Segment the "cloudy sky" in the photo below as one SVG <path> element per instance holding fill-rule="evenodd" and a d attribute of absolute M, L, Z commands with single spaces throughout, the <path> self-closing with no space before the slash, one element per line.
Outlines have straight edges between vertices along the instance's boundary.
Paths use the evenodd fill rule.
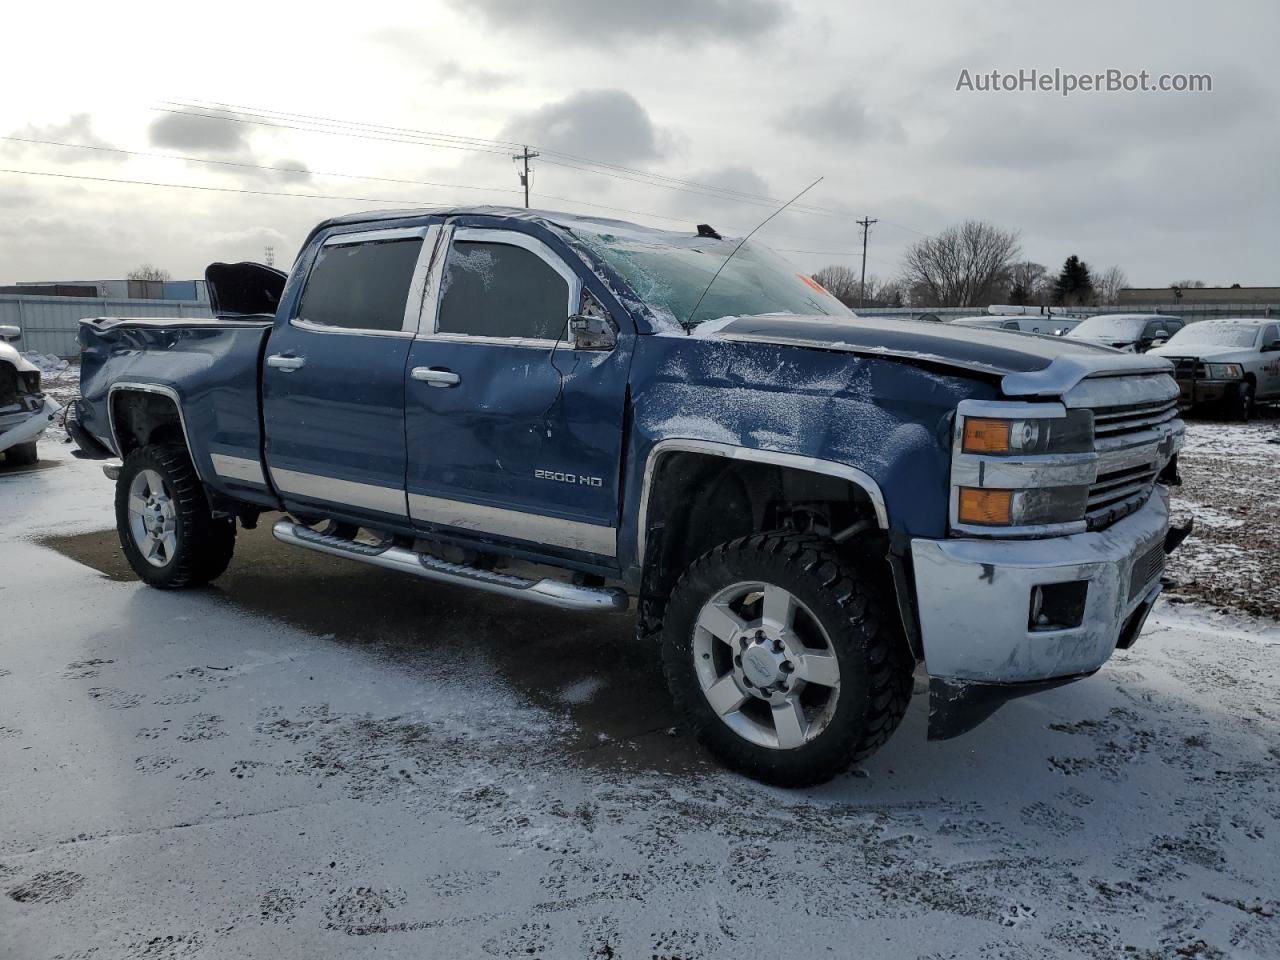
<path fill-rule="evenodd" d="M 0 81 L 0 166 L 0 180 L 0 281 L 116 278 L 145 261 L 192 278 L 211 260 L 260 259 L 268 243 L 286 266 L 317 219 L 355 210 L 422 203 L 521 203 L 508 141 L 557 152 L 535 163 L 534 206 L 590 212 L 683 230 L 707 221 L 726 233 L 746 232 L 770 211 L 765 198 L 788 198 L 820 175 L 825 180 L 760 235 L 804 268 L 858 263 L 861 215 L 879 218 L 870 235 L 869 273 L 892 278 L 909 242 L 969 217 L 1020 232 L 1024 256 L 1055 267 L 1074 252 L 1099 269 L 1119 264 L 1136 286 L 1196 277 L 1212 284 L 1280 284 L 1279 72 L 1272 66 L 1280 19 L 1275 0 L 1041 3 L 1018 1 L 809 3 L 802 0 L 538 0 L 420 0 L 414 3 L 325 5 L 194 4 L 10 4 Z M 1029 69 L 1211 74 L 1209 93 L 956 92 L 960 74 Z M 236 105 L 239 120 L 208 119 L 212 104 Z"/>

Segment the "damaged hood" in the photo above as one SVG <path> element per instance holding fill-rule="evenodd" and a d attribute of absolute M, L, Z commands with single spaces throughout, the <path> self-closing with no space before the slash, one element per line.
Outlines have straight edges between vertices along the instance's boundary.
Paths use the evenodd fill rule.
<path fill-rule="evenodd" d="M 26 360 L 14 347 L 7 343 L 0 342 L 0 362 L 5 362 L 11 364 L 20 372 L 40 372 L 40 368 Z"/>
<path fill-rule="evenodd" d="M 1089 376 L 1172 373 L 1172 364 L 1163 358 L 1122 352 L 1076 339 L 971 327 L 952 327 L 946 324 L 885 318 L 800 316 L 773 314 L 712 321 L 695 328 L 692 335 L 741 342 L 756 342 L 890 358 L 927 366 L 947 368 L 984 375 L 1000 381 L 1002 391 L 1009 396 L 1059 395 Z"/>

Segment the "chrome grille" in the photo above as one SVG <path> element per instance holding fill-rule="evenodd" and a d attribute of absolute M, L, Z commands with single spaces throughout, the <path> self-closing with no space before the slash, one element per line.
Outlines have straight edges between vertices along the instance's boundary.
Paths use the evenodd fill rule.
<path fill-rule="evenodd" d="M 1086 522 L 1089 529 L 1101 529 L 1141 507 L 1151 493 L 1158 471 L 1156 464 L 1147 464 L 1140 466 L 1101 474 L 1090 487 L 1086 510 Z"/>
<path fill-rule="evenodd" d="M 1145 432 L 1177 417 L 1177 396 L 1169 399 L 1156 402 L 1094 408 L 1095 437 L 1112 441 L 1130 434 Z"/>
<path fill-rule="evenodd" d="M 1141 508 L 1151 495 L 1160 470 L 1179 444 L 1182 428 L 1178 416 L 1178 391 L 1173 379 L 1166 374 L 1159 376 L 1101 378 L 1083 381 L 1076 393 L 1075 406 L 1086 406 L 1094 416 L 1095 448 L 1099 454 L 1098 473 L 1088 492 L 1085 521 L 1089 530 L 1103 529 Z"/>

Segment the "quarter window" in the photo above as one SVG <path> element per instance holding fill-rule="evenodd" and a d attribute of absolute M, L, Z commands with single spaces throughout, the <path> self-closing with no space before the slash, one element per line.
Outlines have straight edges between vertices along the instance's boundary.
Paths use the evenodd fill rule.
<path fill-rule="evenodd" d="M 299 319 L 330 326 L 361 330 L 398 331 L 402 329 L 410 284 L 422 245 L 421 237 L 341 245 L 326 245 L 322 247 L 308 278 L 298 312 Z"/>
<path fill-rule="evenodd" d="M 564 277 L 538 255 L 523 247 L 501 243 L 459 240 L 454 242 L 447 265 L 437 325 L 437 332 L 489 337 L 558 340 L 565 336 L 568 320 L 569 287 Z"/>

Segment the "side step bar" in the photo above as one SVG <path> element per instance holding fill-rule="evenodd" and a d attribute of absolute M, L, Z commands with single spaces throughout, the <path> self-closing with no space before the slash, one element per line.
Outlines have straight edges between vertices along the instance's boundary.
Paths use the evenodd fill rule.
<path fill-rule="evenodd" d="M 364 544 L 331 534 L 320 533 L 285 517 L 273 525 L 273 535 L 283 543 L 363 562 L 429 579 L 478 589 L 570 610 L 625 610 L 630 602 L 622 589 L 578 586 L 553 579 L 534 580 L 488 571 L 446 561 L 391 544 Z"/>

